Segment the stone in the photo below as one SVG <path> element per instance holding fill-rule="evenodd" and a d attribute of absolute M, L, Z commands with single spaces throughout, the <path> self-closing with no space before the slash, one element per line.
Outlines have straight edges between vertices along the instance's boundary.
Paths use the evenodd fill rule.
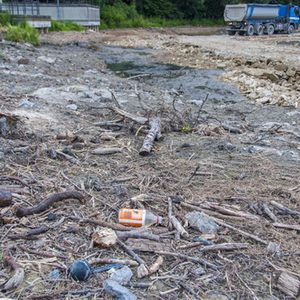
<path fill-rule="evenodd" d="M 117 242 L 117 236 L 114 230 L 113 230 L 109 228 L 103 228 L 100 230 L 96 230 L 92 235 L 92 241 L 98 246 L 102 248 L 108 248 L 116 244 Z"/>
<path fill-rule="evenodd" d="M 18 64 L 23 65 L 28 65 L 30 61 L 28 58 L 22 58 L 18 60 Z"/>
<path fill-rule="evenodd" d="M 45 56 L 39 56 L 38 59 L 39 60 L 43 62 L 49 63 L 50 64 L 54 64 L 56 62 L 56 58 L 49 57 Z"/>
<path fill-rule="evenodd" d="M 206 272 L 204 268 L 200 267 L 197 268 L 192 271 L 193 274 L 197 276 L 201 276 L 205 274 Z"/>
<path fill-rule="evenodd" d="M 130 282 L 131 278 L 132 278 L 133 274 L 131 270 L 128 266 L 125 266 L 120 269 L 114 271 L 111 275 L 110 279 L 115 281 L 122 285 L 125 285 Z"/>
<path fill-rule="evenodd" d="M 280 250 L 280 245 L 274 242 L 269 242 L 268 246 L 267 247 L 267 251 L 271 254 L 279 254 Z"/>
<path fill-rule="evenodd" d="M 280 71 L 286 72 L 288 68 L 289 67 L 283 64 L 277 64 L 274 66 L 275 70 Z"/>
<path fill-rule="evenodd" d="M 130 290 L 125 287 L 124 287 L 114 280 L 108 279 L 104 281 L 104 288 L 105 292 L 113 296 L 118 300 L 136 300 L 137 298 Z"/>
<path fill-rule="evenodd" d="M 3 161 L 5 156 L 4 152 L 0 151 L 0 162 L 2 159 Z"/>
<path fill-rule="evenodd" d="M 75 104 L 70 104 L 65 107 L 68 109 L 73 110 L 77 110 L 78 108 L 79 107 Z"/>
<path fill-rule="evenodd" d="M 207 217 L 200 212 L 194 211 L 189 213 L 185 216 L 189 224 L 189 226 L 203 233 L 215 234 L 218 231 L 219 227 L 211 218 Z"/>
<path fill-rule="evenodd" d="M 24 99 L 20 102 L 19 107 L 24 108 L 29 108 L 27 109 L 33 108 L 37 105 L 36 104 L 26 99 Z"/>
<path fill-rule="evenodd" d="M 294 77 L 296 75 L 296 71 L 291 68 L 288 68 L 287 72 L 286 70 L 286 75 L 290 77 Z"/>

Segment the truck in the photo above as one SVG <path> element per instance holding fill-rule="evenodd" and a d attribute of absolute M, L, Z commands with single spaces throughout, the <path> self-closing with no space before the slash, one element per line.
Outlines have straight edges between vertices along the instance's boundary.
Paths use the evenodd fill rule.
<path fill-rule="evenodd" d="M 236 5 L 226 5 L 224 12 L 224 19 L 228 26 L 227 31 L 229 35 L 235 35 L 235 34 L 251 36 L 256 35 L 264 35 L 262 34 L 272 35 L 275 33 L 285 33 L 292 34 L 298 29 L 300 22 L 300 11 L 299 6 L 294 5 L 272 4 L 238 4 Z"/>

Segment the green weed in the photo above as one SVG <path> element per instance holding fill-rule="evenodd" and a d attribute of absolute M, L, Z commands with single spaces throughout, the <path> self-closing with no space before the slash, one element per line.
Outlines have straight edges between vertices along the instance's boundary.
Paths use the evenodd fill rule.
<path fill-rule="evenodd" d="M 9 41 L 18 42 L 26 42 L 36 46 L 40 45 L 39 34 L 37 30 L 26 23 L 24 23 L 17 26 L 8 25 L 7 30 L 5 34 L 5 39 Z"/>
<path fill-rule="evenodd" d="M 63 22 L 52 20 L 51 22 L 51 26 L 49 29 L 49 31 L 55 32 L 72 31 L 84 31 L 84 27 L 80 25 L 73 22 Z"/>

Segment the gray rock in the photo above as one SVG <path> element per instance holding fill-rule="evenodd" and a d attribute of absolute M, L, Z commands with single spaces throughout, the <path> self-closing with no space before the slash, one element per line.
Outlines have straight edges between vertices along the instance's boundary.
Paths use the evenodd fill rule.
<path fill-rule="evenodd" d="M 137 298 L 130 290 L 124 287 L 114 280 L 108 279 L 104 281 L 104 288 L 105 292 L 113 296 L 118 300 L 136 300 Z"/>
<path fill-rule="evenodd" d="M 204 268 L 200 267 L 197 268 L 192 271 L 193 274 L 197 276 L 201 276 L 205 274 L 206 272 Z"/>
<path fill-rule="evenodd" d="M 56 62 L 56 58 L 53 58 L 45 56 L 40 56 L 39 55 L 38 60 L 51 64 L 54 64 Z"/>
<path fill-rule="evenodd" d="M 65 107 L 68 109 L 73 110 L 77 110 L 78 108 L 79 107 L 75 104 L 70 104 Z"/>
<path fill-rule="evenodd" d="M 36 104 L 26 99 L 24 99 L 20 102 L 19 107 L 24 108 L 30 108 L 28 109 L 33 108 L 37 105 Z"/>
<path fill-rule="evenodd" d="M 189 225 L 193 228 L 198 230 L 203 233 L 214 234 L 216 233 L 219 228 L 219 227 L 213 220 L 208 217 L 204 216 L 202 213 L 195 211 L 189 213 L 185 216 L 188 221 Z"/>
<path fill-rule="evenodd" d="M 0 162 L 2 159 L 3 161 L 5 156 L 4 152 L 0 151 Z"/>
<path fill-rule="evenodd" d="M 132 271 L 131 270 L 128 266 L 125 266 L 120 269 L 114 271 L 111 275 L 110 279 L 115 281 L 121 284 L 122 285 L 127 284 L 131 279 L 133 275 Z"/>

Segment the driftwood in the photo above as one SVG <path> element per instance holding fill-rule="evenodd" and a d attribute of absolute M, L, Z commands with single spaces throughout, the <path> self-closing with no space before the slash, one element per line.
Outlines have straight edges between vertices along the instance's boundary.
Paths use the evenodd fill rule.
<path fill-rule="evenodd" d="M 125 251 L 127 253 L 136 261 L 141 265 L 146 265 L 144 260 L 138 255 L 129 247 L 119 239 L 117 241 L 118 243 Z"/>
<path fill-rule="evenodd" d="M 74 164 L 79 164 L 80 162 L 79 160 L 74 157 L 59 150 L 55 150 L 55 153 L 59 156 L 65 159 Z"/>
<path fill-rule="evenodd" d="M 244 231 L 229 224 L 228 224 L 221 220 L 214 217 L 208 216 L 207 214 L 203 213 L 203 210 L 200 208 L 196 206 L 192 205 L 182 202 L 181 205 L 188 208 L 202 212 L 203 214 L 209 218 L 210 218 L 216 222 L 219 225 L 223 226 L 239 233 L 242 235 L 254 240 L 262 244 L 267 245 L 268 243 L 268 241 L 262 239 L 254 235 Z"/>
<path fill-rule="evenodd" d="M 151 233 L 134 231 L 118 231 L 116 232 L 118 237 L 118 238 L 123 239 L 131 238 L 140 239 L 146 239 L 159 242 L 160 240 L 160 236 Z"/>
<path fill-rule="evenodd" d="M 4 258 L 4 262 L 8 264 L 14 272 L 12 277 L 3 284 L 0 288 L 2 292 L 4 292 L 13 289 L 17 287 L 23 282 L 25 273 L 23 268 L 10 256 L 5 256 Z"/>
<path fill-rule="evenodd" d="M 206 252 L 225 251 L 231 251 L 236 250 L 247 249 L 248 247 L 248 243 L 227 243 L 219 244 L 204 246 L 202 242 L 197 242 L 184 246 L 178 247 L 177 249 L 183 250 L 198 247 L 203 246 L 201 249 L 198 250 L 201 252 Z"/>
<path fill-rule="evenodd" d="M 50 228 L 47 226 L 43 225 L 43 226 L 37 228 L 31 229 L 28 231 L 24 233 L 16 234 L 12 235 L 8 235 L 8 238 L 16 240 L 17 239 L 32 239 L 33 236 L 41 234 L 47 232 Z"/>
<path fill-rule="evenodd" d="M 210 204 L 204 205 L 222 214 L 227 215 L 234 216 L 238 217 L 251 219 L 253 220 L 257 220 L 261 219 L 257 216 L 247 213 L 239 211 L 234 211 L 227 208 L 222 207 L 218 205 Z M 205 206 L 204 208 L 206 208 Z"/>
<path fill-rule="evenodd" d="M 91 151 L 91 154 L 98 155 L 108 155 L 112 154 L 119 153 L 123 152 L 122 148 L 119 148 L 115 147 L 113 148 L 97 148 Z"/>
<path fill-rule="evenodd" d="M 188 232 L 185 229 L 178 220 L 175 216 L 172 216 L 171 218 L 171 222 L 175 229 L 176 229 L 177 233 L 178 239 L 180 239 L 180 236 L 185 237 L 185 238 L 189 236 Z"/>
<path fill-rule="evenodd" d="M 16 216 L 20 218 L 24 216 L 41 213 L 42 212 L 46 210 L 55 203 L 61 201 L 69 199 L 74 199 L 83 200 L 84 198 L 83 194 L 77 191 L 65 191 L 67 192 L 56 193 L 49 196 L 43 201 L 36 205 L 32 207 L 21 207 L 17 208 L 16 212 Z"/>
<path fill-rule="evenodd" d="M 9 191 L 0 191 L 0 207 L 4 207 L 9 206 L 13 204 L 12 197 L 12 193 Z"/>
<path fill-rule="evenodd" d="M 270 209 L 267 204 L 263 203 L 262 203 L 261 207 L 263 211 L 272 221 L 277 222 L 278 222 L 278 218 L 275 215 Z"/>
<path fill-rule="evenodd" d="M 300 216 L 300 212 L 293 210 L 290 209 L 275 201 L 271 201 L 271 203 L 276 209 L 280 211 L 281 214 L 287 215 Z"/>
<path fill-rule="evenodd" d="M 70 219 L 74 220 L 79 221 L 80 224 L 84 224 L 86 223 L 103 227 L 107 227 L 113 229 L 113 230 L 124 231 L 128 231 L 132 230 L 132 228 L 124 226 L 120 224 L 116 224 L 103 221 L 99 220 L 85 219 L 81 219 L 74 217 L 70 217 Z"/>
<path fill-rule="evenodd" d="M 279 228 L 285 229 L 292 230 L 300 231 L 300 225 L 292 225 L 280 223 L 273 223 L 273 226 Z"/>
<path fill-rule="evenodd" d="M 153 252 L 157 254 L 162 255 L 171 256 L 186 260 L 196 263 L 198 263 L 215 270 L 219 269 L 220 268 L 216 265 L 211 263 L 204 259 L 193 257 L 195 256 L 189 256 L 184 254 L 172 252 L 164 251 L 156 251 L 144 250 L 144 252 Z"/>
<path fill-rule="evenodd" d="M 286 272 L 282 272 L 279 277 L 278 280 L 277 285 L 278 289 L 288 296 L 293 297 L 291 298 L 296 299 L 298 296 L 300 292 L 300 280 L 296 277 L 291 275 Z"/>
<path fill-rule="evenodd" d="M 134 114 L 127 112 L 117 107 L 113 107 L 112 110 L 120 115 L 136 122 L 142 125 L 146 124 L 148 121 L 148 119 L 144 117 L 134 115 Z"/>
<path fill-rule="evenodd" d="M 139 264 L 139 263 L 133 260 L 125 259 L 118 259 L 104 258 L 101 258 L 97 259 L 93 259 L 88 262 L 93 265 L 98 264 L 121 264 L 131 266 L 138 266 Z"/>
<path fill-rule="evenodd" d="M 161 256 L 159 256 L 155 262 L 154 263 L 154 264 L 149 267 L 149 275 L 156 273 L 160 268 L 163 265 L 164 261 L 163 257 Z"/>
<path fill-rule="evenodd" d="M 155 140 L 159 140 L 161 137 L 161 122 L 160 118 L 156 117 L 158 118 L 154 118 L 150 121 L 150 125 L 151 127 L 148 134 L 147 135 L 144 140 L 143 145 L 138 153 L 143 156 L 149 155 L 153 146 Z"/>

